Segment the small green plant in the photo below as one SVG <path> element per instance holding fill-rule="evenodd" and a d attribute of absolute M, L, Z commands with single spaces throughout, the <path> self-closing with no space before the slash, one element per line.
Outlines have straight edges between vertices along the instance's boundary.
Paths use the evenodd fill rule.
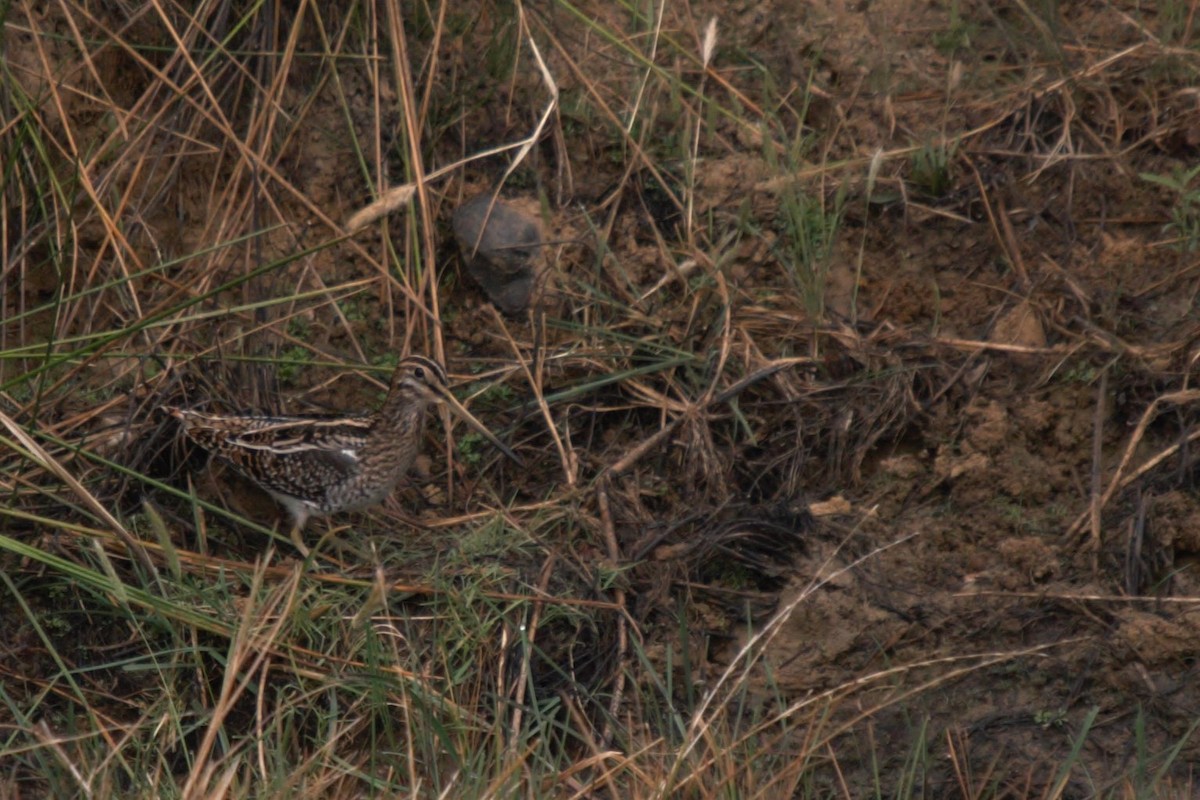
<path fill-rule="evenodd" d="M 1063 726 L 1067 719 L 1067 714 L 1066 709 L 1060 707 L 1055 709 L 1046 709 L 1035 711 L 1034 718 L 1035 723 L 1044 728 L 1048 728 L 1053 727 L 1057 728 Z"/>
<path fill-rule="evenodd" d="M 635 565 L 613 566 L 609 564 L 601 563 L 596 565 L 597 571 L 597 582 L 601 591 L 609 591 L 615 588 L 629 588 L 630 580 L 627 573 L 632 570 Z"/>
<path fill-rule="evenodd" d="M 788 250 L 785 261 L 802 298 L 805 309 L 815 322 L 824 318 L 826 285 L 834 243 L 844 214 L 846 189 L 843 183 L 831 198 L 809 192 L 798 186 L 789 187 L 782 193 L 780 210 L 783 239 Z"/>
<path fill-rule="evenodd" d="M 1171 211 L 1171 220 L 1164 226 L 1164 230 L 1173 232 L 1179 240 L 1176 246 L 1183 252 L 1194 252 L 1200 244 L 1200 186 L 1191 186 L 1200 173 L 1200 164 L 1189 169 L 1178 167 L 1173 170 L 1170 176 L 1151 173 L 1140 173 L 1139 177 L 1148 182 L 1167 188 L 1176 195 L 1175 204 Z"/>
<path fill-rule="evenodd" d="M 1078 360 L 1080 361 L 1069 362 L 1060 373 L 1062 380 L 1066 383 L 1081 383 L 1086 385 L 1090 385 L 1097 379 L 1099 372 L 1096 366 L 1085 360 Z"/>
<path fill-rule="evenodd" d="M 798 175 L 811 171 L 815 140 L 804 126 L 794 124 L 806 117 L 812 94 L 806 87 L 796 108 L 789 104 L 792 113 L 770 120 L 764 130 L 775 135 L 764 135 L 763 157 L 770 170 L 780 176 L 779 208 L 773 223 L 779 237 L 772 246 L 797 292 L 811 321 L 818 323 L 824 320 L 826 286 L 833 250 L 845 211 L 847 187 L 843 181 L 830 196 L 824 179 L 814 183 L 799 179 Z"/>
<path fill-rule="evenodd" d="M 484 449 L 487 443 L 484 437 L 480 434 L 472 432 L 461 435 L 457 440 L 459 458 L 465 463 L 473 466 L 479 464 L 484 456 Z"/>
<path fill-rule="evenodd" d="M 299 339 L 304 340 L 309 337 L 311 330 L 310 320 L 306 317 L 301 315 L 294 315 L 288 321 L 287 326 L 288 334 L 293 337 Z"/>
<path fill-rule="evenodd" d="M 47 609 L 40 618 L 40 624 L 47 634 L 54 637 L 64 637 L 74 630 L 74 626 L 66 614 L 51 609 Z"/>
<path fill-rule="evenodd" d="M 338 305 L 347 321 L 352 322 L 363 322 L 368 318 L 368 314 L 359 298 L 351 298 L 346 300 L 340 301 Z"/>
<path fill-rule="evenodd" d="M 278 373 L 280 380 L 286 383 L 292 383 L 304 367 L 312 361 L 309 352 L 306 348 L 297 345 L 287 349 L 280 354 L 279 360 Z"/>
<path fill-rule="evenodd" d="M 1192 23 L 1195 6 L 1183 0 L 1165 0 L 1157 5 L 1157 16 L 1159 27 L 1159 35 L 1162 41 L 1179 45 L 1185 45 L 1192 30 Z"/>
<path fill-rule="evenodd" d="M 955 139 L 948 142 L 944 140 L 935 143 L 928 139 L 910 158 L 910 181 L 919 191 L 928 196 L 937 198 L 944 197 L 954 185 L 953 165 L 958 153 L 959 141 Z"/>
<path fill-rule="evenodd" d="M 949 56 L 960 50 L 968 50 L 971 46 L 972 40 L 978 31 L 978 24 L 964 19 L 961 14 L 959 0 L 952 0 L 949 10 L 949 26 L 944 30 L 935 32 L 933 36 L 934 47 L 943 55 Z"/>
<path fill-rule="evenodd" d="M 390 374 L 395 368 L 399 362 L 401 356 L 397 353 L 392 351 L 386 351 L 373 356 L 371 360 L 372 364 L 386 371 Z"/>
<path fill-rule="evenodd" d="M 472 384 L 470 388 L 470 395 L 477 396 L 477 400 L 483 407 L 502 408 L 512 404 L 516 401 L 516 395 L 513 389 L 508 384 L 502 383 L 489 382 Z"/>

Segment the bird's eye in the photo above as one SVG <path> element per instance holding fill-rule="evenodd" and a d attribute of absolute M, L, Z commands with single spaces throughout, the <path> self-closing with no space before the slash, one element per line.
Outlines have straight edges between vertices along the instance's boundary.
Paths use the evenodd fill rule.
<path fill-rule="evenodd" d="M 414 371 L 414 375 L 417 379 L 421 380 L 425 380 L 426 377 L 424 368 L 418 366 Z"/>

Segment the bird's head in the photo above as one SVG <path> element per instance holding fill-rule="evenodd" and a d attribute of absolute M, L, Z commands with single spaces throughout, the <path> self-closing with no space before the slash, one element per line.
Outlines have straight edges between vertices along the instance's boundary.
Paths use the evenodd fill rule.
<path fill-rule="evenodd" d="M 434 360 L 421 356 L 407 356 L 398 364 L 392 383 L 392 395 L 399 397 L 405 396 L 421 398 L 428 403 L 443 403 L 491 442 L 507 456 L 518 464 L 522 463 L 520 458 L 465 408 L 449 389 L 448 379 L 444 368 Z"/>
<path fill-rule="evenodd" d="M 445 402 L 450 395 L 447 376 L 443 367 L 434 360 L 421 356 L 408 356 L 401 360 L 397 367 L 392 380 L 392 391 L 403 390 L 430 403 Z"/>

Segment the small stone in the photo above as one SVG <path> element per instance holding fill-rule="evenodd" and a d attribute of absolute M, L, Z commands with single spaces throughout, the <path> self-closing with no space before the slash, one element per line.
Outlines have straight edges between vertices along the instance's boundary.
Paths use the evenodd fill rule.
<path fill-rule="evenodd" d="M 1047 341 L 1044 328 L 1033 305 L 1026 300 L 1022 300 L 1002 314 L 995 322 L 990 338 L 994 342 L 1032 348 L 1045 348 Z"/>
<path fill-rule="evenodd" d="M 536 278 L 535 262 L 542 249 L 544 238 L 540 221 L 536 216 L 521 209 L 514 203 L 493 198 L 491 194 L 485 193 L 470 199 L 455 211 L 452 222 L 453 231 L 461 249 L 467 271 L 483 288 L 492 302 L 505 314 L 517 314 L 528 306 Z"/>

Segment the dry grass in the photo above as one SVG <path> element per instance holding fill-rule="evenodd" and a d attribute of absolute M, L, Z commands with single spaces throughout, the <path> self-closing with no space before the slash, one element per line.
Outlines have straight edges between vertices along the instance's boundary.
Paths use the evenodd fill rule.
<path fill-rule="evenodd" d="M 1165 176 L 1199 131 L 1192 10 L 1085 9 L 1090 28 L 1040 7 L 954 4 L 917 69 L 893 52 L 865 53 L 859 77 L 829 67 L 848 55 L 840 29 L 780 7 L 775 24 L 694 16 L 689 5 L 301 4 L 96 4 L 6 5 L 0 100 L 0 575 L 5 591 L 0 796 L 542 797 L 1188 796 L 1193 730 L 1151 710 L 1138 712 L 1132 756 L 1110 769 L 1090 749 L 1099 706 L 1038 709 L 1040 730 L 1062 734 L 1032 755 L 992 747 L 945 708 L 985 701 L 962 687 L 997 684 L 1101 640 L 1101 632 L 978 640 L 947 623 L 921 630 L 918 580 L 943 539 L 887 520 L 917 510 L 930 528 L 970 464 L 971 421 L 1003 382 L 1018 394 L 1083 383 L 1095 398 L 1095 438 L 1077 462 L 1093 472 L 1061 533 L 1090 532 L 1090 547 L 1069 546 L 1103 583 L 1134 493 L 1190 469 L 1198 317 L 1163 325 L 1129 311 L 1200 287 L 1191 185 L 1143 179 L 1161 203 L 1136 214 L 1074 202 L 1076 185 L 1102 192 L 1109 174 Z M 518 469 L 458 430 L 435 430 L 431 475 L 372 513 L 341 519 L 307 572 L 276 539 L 271 506 L 184 448 L 158 406 L 355 409 L 371 406 L 391 365 L 405 351 L 436 355 L 467 388 L 472 409 L 516 447 L 530 467 Z M 541 291 L 527 314 L 503 318 L 456 269 L 445 220 L 464 197 L 495 188 L 536 199 L 551 235 Z M 839 638 L 796 643 L 796 622 L 823 613 L 825 593 L 862 596 L 866 614 L 892 613 L 906 625 L 864 630 L 835 674 L 807 654 Z M 961 260 L 920 274 L 967 273 L 955 297 L 917 303 L 929 287 L 903 276 L 916 257 L 895 244 L 965 230 Z M 1115 224 L 1141 225 L 1141 271 L 1113 290 L 1122 246 Z M 1060 592 L 1063 600 L 1116 611 L 1116 592 Z M 803 29 L 827 35 L 785 54 L 778 31 Z M 1150 578 L 1126 564 L 1121 589 L 1141 599 Z M 809 500 L 833 495 L 835 513 L 812 517 Z M 968 593 L 1024 603 L 1019 591 Z M 1140 419 L 1126 436 L 1111 414 Z M 798 680 L 793 661 L 822 665 Z M 907 22 L 881 41 L 899 47 Z"/>

